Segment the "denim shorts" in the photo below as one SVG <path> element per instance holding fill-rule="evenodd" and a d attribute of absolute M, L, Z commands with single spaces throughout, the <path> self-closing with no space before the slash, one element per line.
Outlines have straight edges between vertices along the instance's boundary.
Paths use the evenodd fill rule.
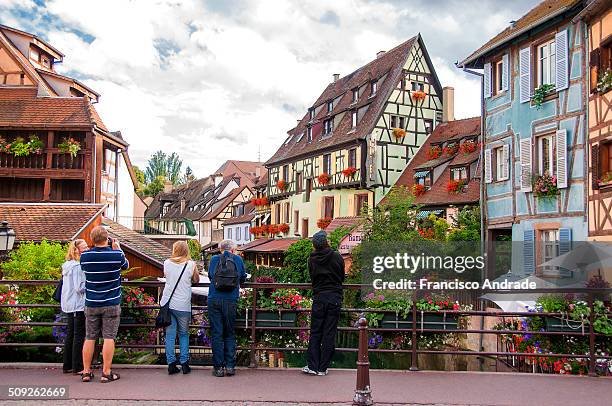
<path fill-rule="evenodd" d="M 85 307 L 86 327 L 86 340 L 94 340 L 101 336 L 104 339 L 114 339 L 116 338 L 120 322 L 121 309 L 120 305 L 112 305 L 114 306 L 94 307 Z"/>

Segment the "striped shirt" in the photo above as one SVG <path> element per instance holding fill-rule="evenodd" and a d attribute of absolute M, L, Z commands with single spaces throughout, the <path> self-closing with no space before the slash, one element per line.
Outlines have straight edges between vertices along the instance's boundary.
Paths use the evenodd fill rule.
<path fill-rule="evenodd" d="M 81 254 L 80 263 L 86 279 L 85 288 L 85 305 L 88 307 L 98 307 L 119 305 L 121 301 L 121 270 L 127 269 L 129 264 L 124 254 L 121 250 L 114 250 L 109 246 L 105 247 L 94 247 L 87 251 Z"/>

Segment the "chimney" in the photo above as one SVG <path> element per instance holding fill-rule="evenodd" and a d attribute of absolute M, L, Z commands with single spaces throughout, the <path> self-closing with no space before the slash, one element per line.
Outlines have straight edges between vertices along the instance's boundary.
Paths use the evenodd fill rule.
<path fill-rule="evenodd" d="M 455 117 L 454 116 L 454 88 L 447 86 L 442 89 L 443 95 L 443 108 L 442 121 L 445 122 L 454 121 Z"/>
<path fill-rule="evenodd" d="M 169 181 L 166 181 L 164 184 L 164 193 L 171 193 L 173 188 L 173 184 Z"/>
<path fill-rule="evenodd" d="M 334 73 L 333 76 L 333 82 L 335 82 L 339 80 L 340 76 L 340 74 L 336 73 Z"/>
<path fill-rule="evenodd" d="M 180 211 L 182 214 L 185 210 L 186 202 L 185 198 L 181 198 L 180 203 Z"/>
<path fill-rule="evenodd" d="M 217 174 L 215 175 L 214 176 L 214 184 L 216 188 L 220 183 L 221 183 L 223 179 L 223 175 L 221 174 Z"/>
<path fill-rule="evenodd" d="M 376 58 L 380 58 L 382 56 L 387 52 L 383 50 L 380 51 L 379 50 L 376 54 Z"/>
<path fill-rule="evenodd" d="M 255 172 L 256 177 L 260 177 L 261 175 L 261 169 L 260 167 L 256 167 Z"/>

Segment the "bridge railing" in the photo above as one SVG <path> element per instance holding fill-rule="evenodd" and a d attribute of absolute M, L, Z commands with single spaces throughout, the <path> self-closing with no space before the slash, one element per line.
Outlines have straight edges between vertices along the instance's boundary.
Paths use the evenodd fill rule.
<path fill-rule="evenodd" d="M 414 290 L 412 295 L 411 318 L 403 327 L 368 327 L 366 331 L 374 333 L 382 332 L 410 333 L 410 348 L 396 349 L 368 348 L 368 352 L 377 353 L 406 353 L 411 355 L 410 370 L 419 370 L 418 354 L 455 355 L 485 357 L 490 357 L 498 361 L 523 359 L 550 358 L 582 359 L 588 361 L 588 373 L 592 376 L 596 376 L 596 360 L 611 360 L 612 356 L 597 354 L 595 348 L 596 338 L 612 336 L 598 333 L 594 330 L 595 298 L 612 294 L 612 289 L 560 288 L 539 289 L 494 291 L 498 294 L 515 294 L 520 293 L 539 294 L 575 294 L 586 298 L 590 310 L 588 321 L 584 320 L 582 328 L 571 331 L 541 331 L 475 328 L 426 328 L 422 318 L 427 315 L 442 315 L 446 317 L 475 316 L 500 320 L 507 318 L 536 317 L 568 317 L 563 313 L 530 311 L 462 310 L 422 311 L 417 309 L 417 301 L 429 294 L 443 292 L 434 290 Z M 582 337 L 588 337 L 588 352 L 583 354 L 504 351 L 473 351 L 457 349 L 429 349 L 419 348 L 417 336 L 423 333 L 435 335 L 464 334 L 494 335 L 498 338 L 509 335 L 518 336 L 528 335 Z M 238 350 L 248 351 L 250 355 L 250 367 L 257 367 L 257 353 L 261 351 L 294 352 L 307 351 L 306 347 L 281 347 L 268 345 L 263 346 L 257 341 L 259 333 L 266 331 L 308 331 L 310 326 L 261 326 L 256 322 L 258 312 L 271 310 L 258 307 L 257 299 L 259 290 L 266 289 L 291 288 L 303 290 L 312 290 L 311 284 L 265 283 L 246 283 L 241 287 L 253 290 L 252 301 L 249 309 L 251 323 L 237 324 L 235 328 L 247 331 L 249 338 L 248 345 L 237 346 Z M 355 321 L 369 313 L 398 314 L 393 310 L 388 310 L 357 308 L 342 308 L 341 312 L 349 315 L 351 320 Z M 0 280 L 0 285 L 17 287 L 28 286 L 54 286 L 58 281 L 40 280 Z M 63 345 L 56 342 L 0 342 L 0 347 L 59 347 Z M 40 326 L 53 327 L 66 325 L 61 322 L 8 322 L 0 320 L 0 326 Z M 14 303 L 16 304 L 0 304 L 0 308 L 49 308 L 60 309 L 60 304 Z M 122 285 L 146 288 L 163 288 L 164 283 L 155 281 L 124 281 Z M 133 344 L 117 342 L 116 348 L 133 348 L 160 349 L 166 347 L 162 344 Z M 147 323 L 137 323 L 121 324 L 120 328 L 144 328 L 155 329 L 154 318 L 150 318 Z M 347 326 L 340 326 L 337 330 L 351 332 L 357 335 L 361 328 L 351 323 Z M 159 309 L 159 303 L 149 305 L 130 306 L 130 309 L 152 310 Z M 284 312 L 310 313 L 312 309 L 274 309 L 280 314 Z M 345 291 L 358 290 L 369 286 L 357 284 L 344 284 Z M 358 352 L 358 345 L 354 347 L 340 347 L 335 351 L 344 352 Z M 193 305 L 192 309 L 193 313 L 207 311 L 207 306 Z M 211 350 L 209 345 L 190 345 L 190 349 Z M 209 283 L 195 284 L 194 287 L 208 287 Z M 209 328 L 192 323 L 191 328 Z M 612 314 L 607 313 L 608 319 L 612 318 Z M 484 294 L 488 291 L 479 291 Z"/>

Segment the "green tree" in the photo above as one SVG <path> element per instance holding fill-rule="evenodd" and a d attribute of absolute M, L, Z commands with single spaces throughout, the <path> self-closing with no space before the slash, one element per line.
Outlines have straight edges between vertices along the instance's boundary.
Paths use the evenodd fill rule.
<path fill-rule="evenodd" d="M 480 206 L 464 206 L 453 218 L 453 224 L 448 236 L 448 241 L 480 241 L 481 234 L 481 221 Z"/>
<path fill-rule="evenodd" d="M 183 176 L 181 183 L 185 184 L 195 180 L 195 176 L 192 170 L 188 165 Z"/>
<path fill-rule="evenodd" d="M 182 161 L 176 153 L 168 155 L 162 151 L 158 151 L 152 155 L 148 162 L 147 167 L 145 170 L 145 179 L 149 184 L 159 177 L 162 176 L 171 182 L 175 185 L 180 183 L 182 176 L 181 172 L 182 166 Z"/>
<path fill-rule="evenodd" d="M 134 186 L 136 186 L 136 190 L 139 195 L 140 195 L 144 194 L 144 190 L 146 186 L 146 181 L 144 172 L 137 166 L 133 164 L 133 168 L 135 175 L 138 184 Z"/>
<path fill-rule="evenodd" d="M 164 187 L 166 182 L 166 178 L 163 176 L 158 176 L 143 189 L 143 192 L 145 196 L 155 196 L 159 193 L 164 190 Z"/>

